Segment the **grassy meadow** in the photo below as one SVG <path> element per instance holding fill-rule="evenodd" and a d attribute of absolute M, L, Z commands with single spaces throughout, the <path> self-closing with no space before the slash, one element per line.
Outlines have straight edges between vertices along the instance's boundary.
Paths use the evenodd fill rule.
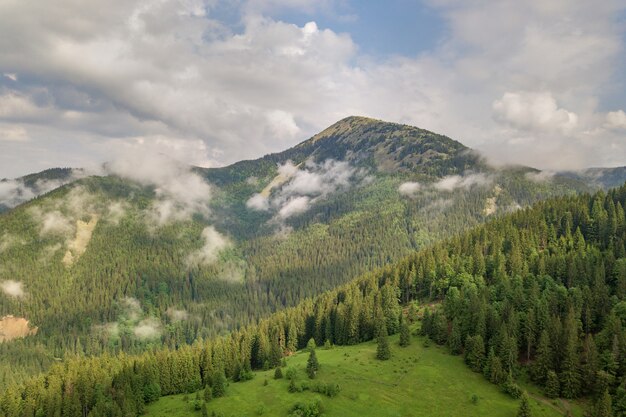
<path fill-rule="evenodd" d="M 229 384 L 226 397 L 213 399 L 207 404 L 208 414 L 225 417 L 266 416 L 289 416 L 290 410 L 296 402 L 312 403 L 319 399 L 326 417 L 351 417 L 375 416 L 384 417 L 469 416 L 512 417 L 517 415 L 520 401 L 513 399 L 485 379 L 465 366 L 461 357 L 450 355 L 445 348 L 432 344 L 424 346 L 425 338 L 413 336 L 411 345 L 403 348 L 398 345 L 398 336 L 391 336 L 392 359 L 381 362 L 375 358 L 376 342 L 369 342 L 353 346 L 334 347 L 329 350 L 319 346 L 316 352 L 321 368 L 315 380 L 310 380 L 305 373 L 308 352 L 300 351 L 286 359 L 287 366 L 283 368 L 283 375 L 290 368 L 297 369 L 297 383 L 338 383 L 341 389 L 338 395 L 332 398 L 310 391 L 290 393 L 288 378 L 274 380 L 274 370 L 257 372 L 252 380 Z M 195 393 L 165 397 L 148 406 L 146 415 L 150 417 L 164 417 L 201 416 L 201 411 L 194 410 Z M 532 413 L 536 417 L 562 416 L 568 408 L 576 416 L 582 416 L 582 412 L 576 404 L 544 398 L 538 391 L 530 388 Z"/>

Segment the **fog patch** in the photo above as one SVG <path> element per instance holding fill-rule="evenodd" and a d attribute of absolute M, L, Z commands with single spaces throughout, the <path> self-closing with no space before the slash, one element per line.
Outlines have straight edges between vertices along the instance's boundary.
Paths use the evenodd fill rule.
<path fill-rule="evenodd" d="M 225 236 L 220 233 L 212 226 L 208 226 L 203 229 L 201 237 L 204 239 L 204 245 L 200 248 L 189 255 L 187 259 L 187 263 L 189 267 L 204 265 L 209 265 L 215 262 L 218 258 L 219 253 L 223 250 L 231 246 L 230 240 Z"/>
<path fill-rule="evenodd" d="M 367 177 L 365 170 L 353 167 L 348 162 L 329 159 L 320 164 L 316 163 L 309 160 L 300 166 L 296 166 L 290 161 L 278 166 L 278 174 L 264 190 L 251 196 L 245 205 L 251 210 L 276 212 L 277 220 L 284 220 L 292 216 L 304 213 L 316 202 L 335 192 L 348 189 L 356 183 L 362 183 Z M 277 192 L 272 193 L 271 190 L 281 187 Z"/>
<path fill-rule="evenodd" d="M 0 206 L 11 208 L 28 201 L 36 197 L 47 193 L 64 185 L 75 181 L 86 176 L 85 171 L 76 169 L 71 171 L 71 173 L 67 178 L 61 179 L 46 179 L 42 178 L 37 180 L 31 185 L 27 185 L 22 178 L 0 181 Z"/>
<path fill-rule="evenodd" d="M 158 319 L 149 317 L 142 320 L 134 327 L 133 332 L 136 337 L 143 340 L 159 338 L 161 334 L 161 324 Z"/>
<path fill-rule="evenodd" d="M 155 339 L 161 336 L 163 327 L 161 322 L 158 318 L 146 316 L 139 301 L 133 297 L 125 297 L 118 301 L 121 310 L 119 318 L 116 322 L 106 323 L 99 325 L 95 325 L 91 328 L 94 332 L 103 333 L 112 338 L 117 338 L 124 334 L 130 335 L 140 340 L 145 341 Z"/>
<path fill-rule="evenodd" d="M 547 170 L 543 171 L 533 172 L 529 172 L 525 174 L 525 178 L 533 182 L 540 183 L 551 182 L 556 174 L 556 172 Z"/>
<path fill-rule="evenodd" d="M 10 297 L 17 298 L 23 298 L 26 294 L 24 290 L 23 283 L 18 281 L 10 280 L 5 280 L 0 283 L 0 290 L 6 295 Z"/>
<path fill-rule="evenodd" d="M 401 195 L 409 197 L 414 197 L 421 188 L 421 184 L 417 182 L 406 182 L 402 184 L 398 187 L 398 191 Z"/>
<path fill-rule="evenodd" d="M 95 198 L 82 187 L 76 187 L 69 191 L 63 199 L 57 199 L 51 202 L 47 202 L 41 206 L 36 206 L 29 209 L 31 216 L 39 226 L 39 233 L 42 238 L 51 235 L 56 236 L 69 237 L 75 233 L 75 221 L 86 215 L 95 211 Z"/>
<path fill-rule="evenodd" d="M 468 189 L 474 186 L 485 186 L 491 184 L 493 180 L 485 174 L 479 174 L 471 174 L 463 176 L 455 175 L 447 176 L 433 184 L 434 188 L 440 191 L 452 191 L 459 188 Z"/>
<path fill-rule="evenodd" d="M 171 307 L 167 309 L 166 313 L 172 322 L 178 322 L 183 321 L 188 319 L 189 315 L 187 311 L 185 310 L 180 310 Z"/>
<path fill-rule="evenodd" d="M 107 206 L 107 211 L 106 220 L 114 225 L 119 225 L 120 221 L 125 215 L 128 208 L 128 204 L 122 201 L 118 201 L 112 203 Z"/>
<path fill-rule="evenodd" d="M 0 238 L 0 253 L 2 253 L 10 248 L 18 245 L 22 245 L 27 244 L 25 240 L 14 235 L 8 233 L 4 233 Z"/>
<path fill-rule="evenodd" d="M 268 211 L 270 207 L 269 198 L 265 196 L 260 193 L 256 193 L 246 201 L 246 207 L 253 210 L 262 211 Z"/>
<path fill-rule="evenodd" d="M 209 215 L 209 204 L 212 193 L 211 186 L 201 177 L 192 171 L 190 167 L 180 163 L 160 154 L 139 152 L 125 155 L 106 165 L 106 169 L 111 173 L 134 181 L 146 186 L 155 187 L 156 199 L 152 205 L 150 214 L 151 220 L 160 226 L 177 221 L 191 220 L 192 215 L 197 213 L 205 216 Z"/>
<path fill-rule="evenodd" d="M 279 216 L 283 219 L 290 218 L 288 217 L 306 212 L 310 208 L 311 199 L 307 196 L 301 196 L 297 197 L 294 197 L 284 202 L 278 213 Z"/>

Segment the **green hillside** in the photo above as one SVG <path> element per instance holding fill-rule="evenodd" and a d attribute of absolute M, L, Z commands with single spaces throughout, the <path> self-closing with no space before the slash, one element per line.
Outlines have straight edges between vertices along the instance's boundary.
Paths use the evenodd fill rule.
<path fill-rule="evenodd" d="M 609 408 L 619 415 L 626 410 L 626 332 L 624 322 L 626 307 L 626 214 L 626 186 L 603 193 L 549 199 L 419 250 L 401 261 L 376 270 L 342 286 L 267 317 L 255 325 L 238 329 L 223 337 L 196 340 L 193 344 L 164 349 L 155 348 L 138 355 L 68 356 L 43 376 L 31 378 L 6 390 L 0 399 L 2 417 L 41 415 L 77 416 L 105 416 L 140 415 L 161 396 L 192 393 L 209 386 L 218 398 L 225 381 L 246 381 L 257 370 L 270 370 L 314 340 L 317 345 L 355 346 L 357 360 L 347 368 L 346 375 L 362 366 L 366 368 L 373 348 L 356 346 L 376 339 L 376 357 L 386 357 L 385 341 L 392 345 L 391 356 L 398 355 L 395 341 L 386 335 L 406 334 L 407 323 L 415 317 L 414 302 L 429 306 L 424 312 L 420 332 L 450 352 L 447 366 L 461 360 L 479 377 L 515 397 L 525 388 L 537 397 L 537 389 L 525 383 L 529 378 L 547 398 L 581 399 L 588 416 L 605 416 Z M 402 374 L 384 372 L 383 380 L 397 380 Z M 329 392 L 329 388 L 308 385 L 310 389 Z M 426 358 L 427 354 L 420 350 L 414 356 Z M 398 370 L 391 361 L 387 370 Z M 294 363 L 304 360 L 296 354 Z M 348 394 L 356 384 L 344 390 Z"/>
<path fill-rule="evenodd" d="M 0 386 L 46 369 L 67 356 L 123 352 L 136 353 L 163 346 L 173 348 L 254 324 L 261 318 L 341 285 L 368 271 L 392 263 L 429 244 L 545 198 L 592 190 L 583 180 L 559 176 L 543 179 L 538 171 L 528 168 L 492 169 L 461 144 L 446 137 L 413 127 L 356 117 L 345 119 L 296 147 L 253 161 L 245 161 L 220 169 L 179 169 L 191 183 L 175 184 L 178 195 L 163 195 L 163 183 L 133 180 L 116 174 L 79 179 L 0 215 L 0 281 L 8 290 L 0 292 L 0 317 L 7 315 L 27 319 L 37 334 L 0 343 Z M 23 179 L 29 185 L 67 178 L 68 170 L 54 170 Z M 205 199 L 187 201 L 193 184 L 207 188 L 213 184 Z M 163 223 L 157 217 L 171 212 L 178 215 Z"/>
<path fill-rule="evenodd" d="M 232 383 L 227 387 L 226 396 L 210 400 L 207 404 L 208 413 L 226 417 L 237 416 L 290 416 L 289 412 L 296 403 L 314 404 L 317 400 L 321 403 L 324 415 L 329 417 L 338 416 L 423 417 L 432 416 L 515 416 L 520 403 L 466 367 L 460 358 L 450 356 L 446 349 L 433 344 L 426 347 L 424 337 L 413 337 L 409 347 L 399 347 L 398 336 L 390 337 L 392 356 L 388 361 L 376 360 L 376 343 L 370 342 L 349 346 L 337 346 L 330 349 L 318 348 L 316 352 L 321 368 L 314 380 L 309 379 L 305 371 L 309 351 L 300 351 L 286 359 L 285 374 L 290 368 L 296 371 L 296 385 L 338 384 L 340 389 L 337 395 L 331 398 L 323 394 L 308 391 L 289 393 L 290 380 L 286 377 L 276 380 L 274 370 L 254 372 L 253 380 Z M 147 407 L 145 416 L 152 417 L 202 416 L 201 410 L 195 410 L 195 393 L 164 397 Z M 581 416 L 582 412 L 576 403 L 559 400 L 551 400 L 536 392 L 531 392 L 532 416 L 562 416 L 567 409 L 575 416 Z M 200 391 L 201 401 L 205 392 Z"/>

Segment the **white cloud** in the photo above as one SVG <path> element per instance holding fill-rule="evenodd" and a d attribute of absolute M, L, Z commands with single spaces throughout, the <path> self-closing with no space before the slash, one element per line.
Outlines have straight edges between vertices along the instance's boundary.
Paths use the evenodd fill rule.
<path fill-rule="evenodd" d="M 86 175 L 84 171 L 78 170 L 74 170 L 67 178 L 47 180 L 48 179 L 40 179 L 30 186 L 26 185 L 22 179 L 0 181 L 0 204 L 11 208 L 51 191 L 64 185 L 72 182 Z"/>
<path fill-rule="evenodd" d="M 0 288 L 2 292 L 11 297 L 17 298 L 21 298 L 25 296 L 25 292 L 23 288 L 23 283 L 18 281 L 10 280 L 5 280 L 0 283 Z"/>
<path fill-rule="evenodd" d="M 406 182 L 401 184 L 398 188 L 398 192 L 402 195 L 410 197 L 414 196 L 421 188 L 421 184 L 417 182 Z"/>
<path fill-rule="evenodd" d="M 251 198 L 247 200 L 246 205 L 247 208 L 259 211 L 265 211 L 269 210 L 269 199 L 260 193 L 255 193 Z"/>
<path fill-rule="evenodd" d="M 467 189 L 475 185 L 480 186 L 484 186 L 491 183 L 493 180 L 484 174 L 471 174 L 463 176 L 455 175 L 447 176 L 433 184 L 434 188 L 440 191 L 452 191 L 458 188 L 462 188 Z"/>
<path fill-rule="evenodd" d="M 530 180 L 536 182 L 541 183 L 551 181 L 554 177 L 556 173 L 556 172 L 548 170 L 544 170 L 544 171 L 533 172 L 529 172 L 525 174 L 525 177 Z"/>
<path fill-rule="evenodd" d="M 23 126 L 15 125 L 6 125 L 0 124 L 0 141 L 8 141 L 21 142 L 26 141 L 29 139 L 27 130 Z"/>
<path fill-rule="evenodd" d="M 145 318 L 138 323 L 133 329 L 134 335 L 140 339 L 144 340 L 153 339 L 160 337 L 161 333 L 161 324 L 159 320 L 154 318 Z"/>
<path fill-rule="evenodd" d="M 561 108 L 558 108 L 556 100 L 550 93 L 544 92 L 539 93 L 531 92 L 506 92 L 501 99 L 494 101 L 493 106 L 494 114 L 497 119 L 504 122 L 509 123 L 517 128 L 529 130 L 560 130 L 566 132 L 576 127 L 578 120 L 578 115 Z"/>
<path fill-rule="evenodd" d="M 188 256 L 187 260 L 188 266 L 206 265 L 214 263 L 218 258 L 219 253 L 223 250 L 231 246 L 231 243 L 229 239 L 220 233 L 212 226 L 208 226 L 202 230 L 202 237 L 204 240 L 204 245 L 198 250 L 193 252 Z"/>
<path fill-rule="evenodd" d="M 40 236 L 57 236 L 69 238 L 73 235 L 76 229 L 76 221 L 82 217 L 97 212 L 95 196 L 86 191 L 82 186 L 78 186 L 71 189 L 63 199 L 56 199 L 50 202 L 48 201 L 43 204 L 29 208 L 29 212 L 35 222 L 38 223 Z"/>
<path fill-rule="evenodd" d="M 197 158 L 210 163 L 225 163 L 277 151 L 347 115 L 358 114 L 416 125 L 447 135 L 487 152 L 492 158 L 556 169 L 566 160 L 575 165 L 616 165 L 625 162 L 626 146 L 619 131 L 599 129 L 607 123 L 601 105 L 622 83 L 624 42 L 619 17 L 626 6 L 619 0 L 524 1 L 504 0 L 496 4 L 481 1 L 429 0 L 427 5 L 447 23 L 442 37 L 431 50 L 405 57 L 373 58 L 363 55 L 348 34 L 341 34 L 312 22 L 299 26 L 268 17 L 274 10 L 318 11 L 333 7 L 333 1 L 313 2 L 306 0 L 249 0 L 228 5 L 237 21 L 234 26 L 214 19 L 214 1 L 92 1 L 88 5 L 68 0 L 51 3 L 11 2 L 0 5 L 0 66 L 6 74 L 19 74 L 16 82 L 8 79 L 0 95 L 1 121 L 6 129 L 26 129 L 29 141 L 4 141 L 0 162 L 5 174 L 46 166 L 67 165 L 112 157 L 109 147 L 138 141 L 189 143 L 188 150 L 206 144 L 202 152 L 182 151 L 176 158 L 186 162 Z M 494 100 L 500 104 L 494 118 Z M 507 91 L 520 97 L 506 98 Z M 538 98 L 532 94 L 550 94 Z"/>
<path fill-rule="evenodd" d="M 261 211 L 276 210 L 280 221 L 305 212 L 316 202 L 340 190 L 347 190 L 354 184 L 366 180 L 366 170 L 354 168 L 348 162 L 329 159 L 319 164 L 309 161 L 303 164 L 301 170 L 290 161 L 278 166 L 278 175 L 271 184 L 272 190 L 254 194 L 245 204 L 249 209 Z M 274 187 L 281 187 L 277 191 L 272 191 Z"/>
<path fill-rule="evenodd" d="M 149 152 L 141 153 L 137 152 L 120 157 L 111 162 L 107 167 L 110 172 L 146 185 L 154 186 L 156 191 L 157 199 L 152 205 L 152 218 L 159 226 L 170 222 L 189 219 L 195 213 L 209 215 L 209 204 L 211 196 L 211 187 L 198 175 L 192 172 L 189 166 L 177 162 L 166 156 Z"/>
<path fill-rule="evenodd" d="M 609 127 L 611 128 L 626 129 L 626 114 L 622 109 L 617 111 L 609 112 L 606 116 L 606 121 Z"/>
<path fill-rule="evenodd" d="M 188 319 L 189 315 L 187 311 L 186 310 L 176 309 L 172 307 L 168 308 L 166 312 L 167 314 L 173 322 L 177 322 L 182 321 Z"/>
<path fill-rule="evenodd" d="M 300 197 L 295 197 L 288 200 L 283 204 L 278 213 L 281 218 L 285 219 L 297 214 L 300 214 L 308 210 L 310 205 L 310 198 L 306 196 L 298 196 Z"/>

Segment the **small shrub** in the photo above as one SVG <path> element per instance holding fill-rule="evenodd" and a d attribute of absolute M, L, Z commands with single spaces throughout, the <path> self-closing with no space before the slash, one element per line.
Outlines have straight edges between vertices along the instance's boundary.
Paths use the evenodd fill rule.
<path fill-rule="evenodd" d="M 287 369 L 286 374 L 287 379 L 293 380 L 294 379 L 297 377 L 297 370 L 293 367 L 291 367 Z"/>
<path fill-rule="evenodd" d="M 471 398 L 470 399 L 472 404 L 476 405 L 478 402 L 479 398 L 476 394 L 472 394 Z"/>
<path fill-rule="evenodd" d="M 502 384 L 502 388 L 505 393 L 509 394 L 512 398 L 516 399 L 520 398 L 522 394 L 522 390 L 521 389 L 513 380 L 512 376 L 509 374 L 505 382 Z"/>
<path fill-rule="evenodd" d="M 283 377 L 283 375 L 281 367 L 277 367 L 274 373 L 274 379 L 282 379 Z"/>
<path fill-rule="evenodd" d="M 202 407 L 203 402 L 197 399 L 193 401 L 193 407 L 195 411 L 199 411 L 203 408 Z"/>
<path fill-rule="evenodd" d="M 316 402 L 310 403 L 299 402 L 294 405 L 290 410 L 289 417 L 320 417 L 323 413 L 323 408 L 321 403 L 318 399 Z"/>

